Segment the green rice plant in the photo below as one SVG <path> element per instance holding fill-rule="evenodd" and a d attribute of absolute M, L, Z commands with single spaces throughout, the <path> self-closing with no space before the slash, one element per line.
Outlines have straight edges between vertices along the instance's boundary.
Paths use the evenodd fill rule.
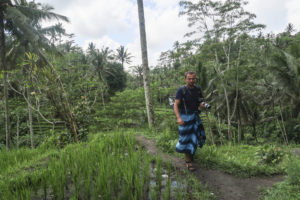
<path fill-rule="evenodd" d="M 99 169 L 97 173 L 95 175 L 94 189 L 93 194 L 93 199 L 96 199 L 101 198 L 105 196 L 103 189 L 105 186 L 102 185 L 105 184 L 106 179 L 103 179 L 107 177 L 105 177 L 105 173 L 103 169 L 102 171 L 103 168 L 99 162 L 99 166 L 98 164 Z"/>
<path fill-rule="evenodd" d="M 143 181 L 145 181 L 141 184 L 144 186 L 143 189 L 143 195 L 144 197 L 148 197 L 148 195 L 150 184 L 150 162 L 152 161 L 152 157 L 148 156 L 144 156 L 143 159 L 144 157 L 144 162 L 142 162 L 142 171 L 143 175 L 142 173 Z"/>
<path fill-rule="evenodd" d="M 141 176 L 139 172 L 137 173 L 135 173 L 134 176 L 133 193 L 134 191 L 134 199 L 142 199 L 143 191 L 142 185 L 143 181 L 143 177 Z"/>
<path fill-rule="evenodd" d="M 110 194 L 116 198 L 117 198 L 119 191 L 119 177 L 121 176 L 120 171 L 121 169 L 119 168 L 120 166 L 119 160 L 118 162 L 119 156 L 117 155 L 112 155 L 114 156 L 109 156 L 107 159 L 107 163 L 110 163 L 108 164 L 115 167 L 110 167 L 108 171 L 108 177 L 110 184 L 112 194 Z"/>
<path fill-rule="evenodd" d="M 167 184 L 162 180 L 163 164 L 161 157 L 155 157 L 156 165 L 155 178 L 156 186 L 150 186 L 151 178 L 150 162 L 154 159 L 142 149 L 137 147 L 134 135 L 127 131 L 120 131 L 116 132 L 98 134 L 90 138 L 89 143 L 70 144 L 59 150 L 50 150 L 50 153 L 42 150 L 40 154 L 26 151 L 17 155 L 10 154 L 15 159 L 9 162 L 17 164 L 15 167 L 6 166 L 6 172 L 0 174 L 0 198 L 9 199 L 33 198 L 36 199 L 49 199 L 49 195 L 53 194 L 55 199 L 147 199 L 149 195 L 156 199 L 160 198 L 171 199 L 176 196 L 172 194 L 171 166 L 169 162 L 167 166 L 168 172 Z"/>
<path fill-rule="evenodd" d="M 123 198 L 126 199 L 133 199 L 133 195 L 132 193 L 133 187 L 132 187 L 133 182 L 132 178 L 133 180 L 134 173 L 131 169 L 130 171 L 130 167 L 128 164 L 125 168 L 126 172 L 124 174 L 124 186 L 125 186 L 123 191 L 124 191 L 123 195 L 124 194 Z"/>
<path fill-rule="evenodd" d="M 85 198 L 90 199 L 92 194 L 91 191 L 92 187 L 91 189 L 92 177 L 91 171 L 92 170 L 88 169 L 87 170 L 85 173 L 85 178 L 84 183 L 83 187 L 84 185 L 84 190 L 83 195 L 84 193 Z"/>
<path fill-rule="evenodd" d="M 168 172 L 167 176 L 168 174 L 168 179 L 166 185 L 165 191 L 163 197 L 164 195 L 164 199 L 169 200 L 171 200 L 171 181 L 172 183 L 171 178 L 171 163 L 169 160 L 167 165 L 168 171 Z"/>
<path fill-rule="evenodd" d="M 107 157 L 101 157 L 99 172 L 99 176 L 98 179 L 100 179 L 100 188 L 101 194 L 100 194 L 103 199 L 109 199 L 110 195 L 110 189 L 108 179 L 109 178 L 108 176 L 109 166 L 106 165 L 107 159 Z"/>
<path fill-rule="evenodd" d="M 51 160 L 49 164 L 49 169 L 51 172 L 51 174 L 49 178 L 50 179 L 50 183 L 53 193 L 55 199 L 63 199 L 64 197 L 64 180 L 63 182 L 64 176 L 64 171 L 61 167 L 60 162 L 55 160 Z"/>
<path fill-rule="evenodd" d="M 72 167 L 71 166 L 70 170 L 72 181 L 73 183 L 75 188 L 74 195 L 75 198 L 79 198 L 80 182 L 79 184 L 80 180 L 80 167 L 78 163 L 74 163 Z"/>
<path fill-rule="evenodd" d="M 133 172 L 135 172 L 134 175 L 133 182 L 134 198 L 137 199 L 141 199 L 143 194 L 143 183 L 144 181 L 143 172 L 141 169 L 141 164 L 142 164 L 144 159 L 143 158 L 143 154 L 141 150 L 139 148 L 135 153 L 134 157 L 136 158 L 133 161 L 134 165 L 132 167 Z"/>
<path fill-rule="evenodd" d="M 156 192 L 158 191 L 154 188 L 156 187 L 151 187 L 150 190 L 150 196 L 151 200 L 153 200 L 160 199 L 158 198 L 159 194 Z"/>
<path fill-rule="evenodd" d="M 89 155 L 92 154 L 92 150 L 91 146 L 87 146 L 86 148 L 81 147 L 80 152 L 80 153 L 76 161 L 79 164 L 76 166 L 80 166 L 79 171 L 78 180 L 79 178 L 78 184 L 81 190 L 82 196 L 87 199 L 90 199 L 91 195 L 91 181 L 92 171 L 91 166 L 93 165 L 91 162 L 91 161 L 93 157 Z"/>
<path fill-rule="evenodd" d="M 43 192 L 43 199 L 46 199 L 47 197 L 47 190 L 49 182 L 50 173 L 47 171 L 40 177 L 41 179 L 41 184 Z"/>
<path fill-rule="evenodd" d="M 1 152 L 0 157 L 0 169 L 1 167 L 0 175 L 3 174 L 1 175 L 8 173 L 16 173 L 16 170 L 25 169 L 27 169 L 37 167 L 45 162 L 47 158 L 48 157 L 52 155 L 57 153 L 57 150 L 51 149 L 47 151 L 42 150 L 38 149 L 30 149 L 22 148 L 18 150 L 13 149 L 9 151 L 5 150 Z"/>
<path fill-rule="evenodd" d="M 162 160 L 159 154 L 156 158 L 156 190 L 158 191 L 159 195 L 160 195 L 162 187 Z"/>
<path fill-rule="evenodd" d="M 22 200 L 30 200 L 31 198 L 31 190 L 27 188 L 24 188 L 24 189 L 20 191 L 20 195 L 19 199 Z"/>

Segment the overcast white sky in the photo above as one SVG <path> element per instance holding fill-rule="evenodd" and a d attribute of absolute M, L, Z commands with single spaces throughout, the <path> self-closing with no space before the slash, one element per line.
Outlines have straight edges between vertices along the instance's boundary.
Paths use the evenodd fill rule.
<path fill-rule="evenodd" d="M 55 8 L 55 12 L 66 16 L 70 19 L 71 23 L 64 25 L 68 33 L 75 33 L 74 39 L 76 44 L 86 49 L 89 42 L 94 42 L 97 48 L 101 49 L 103 45 L 109 47 L 114 50 L 121 45 L 125 46 L 134 57 L 131 65 L 136 65 L 141 64 L 141 60 L 137 6 L 136 0 L 36 0 L 36 2 L 47 3 Z M 179 0 L 144 0 L 147 41 L 149 65 L 151 66 L 155 65 L 161 52 L 171 49 L 175 41 L 185 42 L 188 39 L 183 37 L 185 33 L 189 32 L 185 18 L 178 16 L 179 10 Z M 257 15 L 256 22 L 267 25 L 265 32 L 270 32 L 277 33 L 283 31 L 289 22 L 294 24 L 296 30 L 300 32 L 300 0 L 250 0 L 247 7 L 249 11 Z"/>

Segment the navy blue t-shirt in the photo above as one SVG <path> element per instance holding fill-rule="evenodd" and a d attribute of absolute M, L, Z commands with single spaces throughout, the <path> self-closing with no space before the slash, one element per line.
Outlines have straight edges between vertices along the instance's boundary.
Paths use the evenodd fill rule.
<path fill-rule="evenodd" d="M 203 98 L 202 92 L 200 87 L 198 86 L 196 86 L 192 88 L 188 88 L 187 86 L 183 86 L 183 87 L 178 88 L 175 98 L 176 99 L 180 100 L 180 107 L 179 105 L 180 112 L 185 112 L 184 101 L 185 103 L 187 111 L 192 111 L 190 112 L 197 111 L 198 111 L 199 103 L 200 105 L 199 98 Z M 183 90 L 185 90 L 185 94 L 183 96 Z M 184 97 L 184 100 L 183 99 Z"/>

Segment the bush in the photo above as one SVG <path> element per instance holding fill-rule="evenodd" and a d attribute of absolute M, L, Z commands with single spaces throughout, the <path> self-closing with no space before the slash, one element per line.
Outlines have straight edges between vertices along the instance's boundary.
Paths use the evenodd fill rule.
<path fill-rule="evenodd" d="M 283 158 L 285 154 L 279 147 L 275 147 L 274 145 L 265 145 L 259 149 L 256 153 L 256 157 L 257 155 L 260 159 L 260 163 L 267 164 L 276 164 L 282 161 Z"/>
<path fill-rule="evenodd" d="M 68 143 L 73 142 L 73 138 L 71 137 L 71 133 L 65 132 L 55 132 L 51 130 L 51 132 L 50 130 L 51 135 L 46 137 L 44 141 L 41 143 L 40 147 L 43 148 L 47 149 L 50 148 L 62 148 L 68 144 Z"/>

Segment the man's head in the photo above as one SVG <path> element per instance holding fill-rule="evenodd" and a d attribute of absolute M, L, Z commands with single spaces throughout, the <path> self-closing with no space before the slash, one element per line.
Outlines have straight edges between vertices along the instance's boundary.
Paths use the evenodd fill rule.
<path fill-rule="evenodd" d="M 196 73 L 191 71 L 187 72 L 185 74 L 185 81 L 188 87 L 191 88 L 189 87 L 194 87 L 196 80 Z"/>

